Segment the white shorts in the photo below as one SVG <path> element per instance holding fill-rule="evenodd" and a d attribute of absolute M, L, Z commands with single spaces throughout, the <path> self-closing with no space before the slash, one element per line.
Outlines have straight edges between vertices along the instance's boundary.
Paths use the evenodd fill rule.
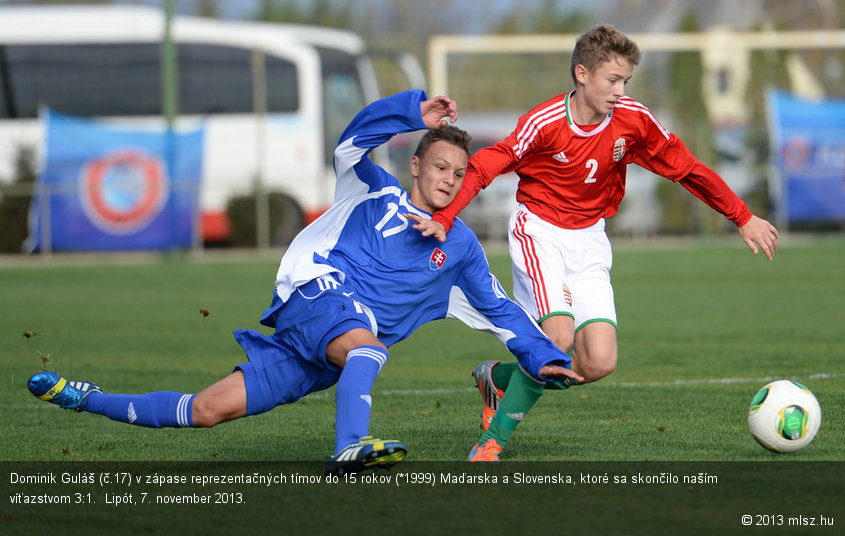
<path fill-rule="evenodd" d="M 608 322 L 616 326 L 616 312 L 610 274 L 612 263 L 612 250 L 606 234 L 604 218 L 590 227 L 582 229 L 567 229 L 556 226 L 531 213 L 524 205 L 520 204 L 511 216 L 509 224 L 509 245 L 513 273 L 514 299 L 540 322 L 553 315 L 567 315 L 574 318 L 576 331 L 588 323 L 600 321 Z"/>

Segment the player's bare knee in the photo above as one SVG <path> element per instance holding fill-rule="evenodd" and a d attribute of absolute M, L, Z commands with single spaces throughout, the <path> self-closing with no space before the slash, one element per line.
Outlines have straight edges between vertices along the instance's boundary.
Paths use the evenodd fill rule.
<path fill-rule="evenodd" d="M 617 357 L 614 352 L 613 354 L 594 354 L 587 356 L 583 356 L 579 355 L 575 367 L 580 374 L 585 378 L 585 382 L 592 382 L 603 378 L 611 374 L 615 370 L 617 362 Z"/>
<path fill-rule="evenodd" d="M 206 399 L 197 397 L 195 398 L 192 410 L 192 423 L 194 427 L 210 428 L 220 423 L 224 420 L 211 406 Z"/>
<path fill-rule="evenodd" d="M 609 375 L 615 371 L 616 365 L 616 361 L 614 360 L 611 362 L 605 362 L 597 363 L 591 368 L 590 373 L 590 381 L 595 381 L 605 377 Z"/>

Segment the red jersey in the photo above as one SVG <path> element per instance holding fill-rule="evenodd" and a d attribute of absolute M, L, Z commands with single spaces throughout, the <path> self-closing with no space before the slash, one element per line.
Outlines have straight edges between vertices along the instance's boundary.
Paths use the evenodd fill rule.
<path fill-rule="evenodd" d="M 744 225 L 751 217 L 750 211 L 719 176 L 698 160 L 675 135 L 666 130 L 644 105 L 626 96 L 618 100 L 612 112 L 600 124 L 585 129 L 574 123 L 567 112 L 573 92 L 556 97 L 536 107 L 520 118 L 514 131 L 502 141 L 480 150 L 471 158 L 462 188 L 450 205 L 435 213 L 433 218 L 449 230 L 456 216 L 480 190 L 488 185 L 499 175 L 515 172 L 519 178 L 517 199 L 542 219 L 560 227 L 572 229 L 585 228 L 616 213 L 625 192 L 627 164 L 634 163 L 683 186 L 700 199 L 738 225 Z"/>

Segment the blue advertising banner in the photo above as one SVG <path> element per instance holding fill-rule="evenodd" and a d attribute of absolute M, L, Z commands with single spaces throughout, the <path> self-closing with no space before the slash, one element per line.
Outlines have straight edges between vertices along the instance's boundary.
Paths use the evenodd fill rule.
<path fill-rule="evenodd" d="M 197 220 L 197 203 L 203 156 L 203 129 L 169 134 L 166 130 L 128 130 L 115 128 L 98 121 L 68 116 L 51 110 L 44 110 L 41 119 L 46 137 L 43 155 L 43 170 L 38 178 L 37 189 L 30 211 L 28 249 L 34 251 L 48 248 L 55 251 L 127 250 L 154 250 L 191 247 Z"/>
<path fill-rule="evenodd" d="M 845 100 L 808 101 L 779 90 L 768 90 L 768 103 L 772 134 L 773 159 L 780 175 L 779 216 L 789 222 L 845 222 Z"/>

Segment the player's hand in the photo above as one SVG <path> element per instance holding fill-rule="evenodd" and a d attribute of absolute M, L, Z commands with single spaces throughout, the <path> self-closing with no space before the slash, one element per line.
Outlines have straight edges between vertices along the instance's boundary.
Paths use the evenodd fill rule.
<path fill-rule="evenodd" d="M 569 369 L 556 365 L 547 365 L 538 370 L 541 377 L 549 379 L 561 380 L 567 378 L 574 379 L 580 383 L 584 383 L 584 377 Z"/>
<path fill-rule="evenodd" d="M 414 222 L 413 228 L 420 231 L 423 237 L 433 236 L 441 242 L 445 242 L 446 238 L 446 231 L 444 226 L 438 222 L 429 219 L 423 218 L 415 214 L 406 213 L 402 216 Z"/>
<path fill-rule="evenodd" d="M 777 248 L 777 241 L 779 234 L 776 228 L 766 220 L 752 215 L 752 218 L 744 225 L 738 228 L 741 237 L 752 253 L 756 255 L 762 249 L 768 260 L 772 260 Z"/>
<path fill-rule="evenodd" d="M 448 125 L 450 121 L 453 122 L 457 121 L 458 116 L 457 109 L 457 103 L 453 100 L 444 96 L 437 96 L 422 102 L 420 106 L 422 118 L 425 124 L 428 128 L 435 129 Z"/>

